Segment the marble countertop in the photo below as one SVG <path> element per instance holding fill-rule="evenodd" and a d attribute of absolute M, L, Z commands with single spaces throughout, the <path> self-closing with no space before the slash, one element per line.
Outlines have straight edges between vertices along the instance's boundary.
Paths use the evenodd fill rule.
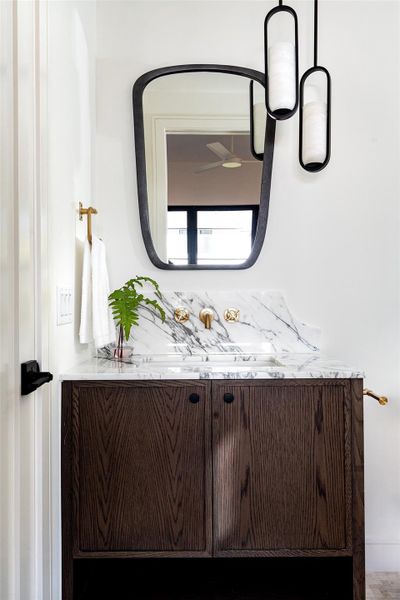
<path fill-rule="evenodd" d="M 341 362 L 328 359 L 317 353 L 311 353 L 297 354 L 246 355 L 224 356 L 219 355 L 175 357 L 161 355 L 156 358 L 151 356 L 133 357 L 130 362 L 123 362 L 102 358 L 93 358 L 79 364 L 60 376 L 61 381 L 82 380 L 157 380 L 192 379 L 279 379 L 338 378 L 342 379 L 355 378 L 363 378 L 364 374 L 361 370 L 347 366 Z"/>

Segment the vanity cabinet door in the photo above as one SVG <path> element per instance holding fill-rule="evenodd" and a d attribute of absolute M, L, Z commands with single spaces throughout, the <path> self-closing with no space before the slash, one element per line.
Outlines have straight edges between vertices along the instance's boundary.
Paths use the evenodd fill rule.
<path fill-rule="evenodd" d="M 347 382 L 274 381 L 250 382 L 213 382 L 214 540 L 215 555 L 304 555 L 311 549 L 314 555 L 349 554 L 351 547 L 351 529 L 350 410 Z"/>
<path fill-rule="evenodd" d="M 73 410 L 73 456 L 75 503 L 75 554 L 110 552 L 145 553 L 209 555 L 211 543 L 211 508 L 210 405 L 209 384 L 198 382 L 81 382 L 72 386 Z"/>

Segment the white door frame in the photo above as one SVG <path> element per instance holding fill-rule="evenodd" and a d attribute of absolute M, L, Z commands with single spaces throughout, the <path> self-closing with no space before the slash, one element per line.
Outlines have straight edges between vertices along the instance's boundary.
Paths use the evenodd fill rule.
<path fill-rule="evenodd" d="M 18 269 L 16 259 L 16 220 L 14 199 L 16 186 L 14 174 L 14 70 L 14 11 L 11 3 L 0 3 L 0 278 L 0 325 L 1 329 L 0 342 L 0 598 L 16 598 L 17 579 L 15 568 L 17 549 L 17 520 L 15 510 L 15 447 L 17 408 L 15 401 L 18 387 L 18 372 L 17 368 L 18 352 L 15 324 L 17 320 L 17 279 Z"/>
<path fill-rule="evenodd" d="M 34 358 L 45 368 L 48 360 L 47 285 L 47 241 L 46 104 L 47 3 L 31 1 L 0 2 L 0 26 L 2 55 L 1 126 L 1 222 L 2 244 L 0 249 L 1 271 L 0 305 L 1 311 L 0 367 L 1 371 L 0 504 L 0 596 L 2 600 L 46 600 L 51 598 L 51 571 L 50 558 L 51 540 L 49 419 L 50 413 L 50 389 L 48 385 L 28 396 L 20 397 L 20 363 Z"/>

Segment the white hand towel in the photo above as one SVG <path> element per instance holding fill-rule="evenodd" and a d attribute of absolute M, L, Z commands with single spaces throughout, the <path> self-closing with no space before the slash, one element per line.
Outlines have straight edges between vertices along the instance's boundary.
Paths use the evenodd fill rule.
<path fill-rule="evenodd" d="M 106 252 L 104 243 L 93 235 L 91 247 L 88 241 L 85 242 L 84 251 L 82 282 L 82 296 L 81 319 L 79 337 L 81 343 L 87 343 L 94 342 L 96 348 L 100 348 L 109 343 L 115 341 L 115 328 L 113 322 L 111 311 L 108 305 L 108 297 L 110 292 L 108 275 L 106 263 Z"/>
<path fill-rule="evenodd" d="M 82 289 L 81 312 L 81 318 L 79 334 L 80 343 L 85 344 L 89 343 L 93 340 L 92 329 L 92 289 L 91 248 L 88 240 L 86 240 L 84 246 L 83 266 L 82 277 Z"/>
<path fill-rule="evenodd" d="M 93 329 L 93 336 L 96 348 L 100 348 L 109 343 L 115 340 L 115 330 L 111 313 L 108 303 L 108 297 L 110 293 L 109 282 L 106 260 L 106 253 L 105 244 L 98 238 L 92 235 L 92 250 L 91 255 L 92 261 L 92 307 Z"/>

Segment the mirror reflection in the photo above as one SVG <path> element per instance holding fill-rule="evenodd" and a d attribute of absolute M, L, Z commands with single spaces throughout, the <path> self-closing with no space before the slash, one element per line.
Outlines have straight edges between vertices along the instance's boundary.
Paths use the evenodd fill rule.
<path fill-rule="evenodd" d="M 266 120 L 263 87 L 257 82 L 253 83 L 254 129 L 252 136 L 250 128 L 250 103 L 249 86 L 250 80 L 246 77 L 224 73 L 196 72 L 164 75 L 150 82 L 143 92 L 143 112 L 147 189 L 150 230 L 154 246 L 161 260 L 170 265 L 240 265 L 250 257 L 256 230 L 259 210 L 263 163 L 256 156 L 263 152 Z"/>

